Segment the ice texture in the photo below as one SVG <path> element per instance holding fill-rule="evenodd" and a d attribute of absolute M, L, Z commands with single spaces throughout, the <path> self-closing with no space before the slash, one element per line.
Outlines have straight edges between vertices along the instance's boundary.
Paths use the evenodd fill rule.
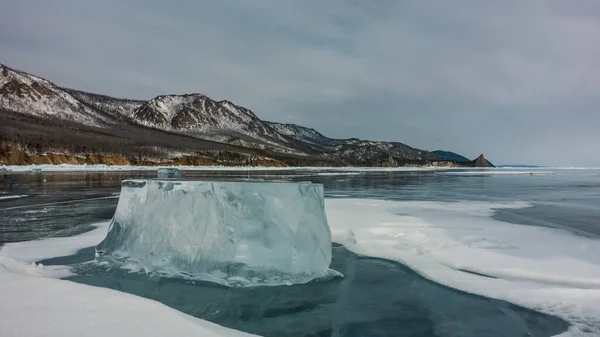
<path fill-rule="evenodd" d="M 157 170 L 157 174 L 158 178 L 181 178 L 181 173 L 179 169 L 175 168 L 158 168 Z"/>
<path fill-rule="evenodd" d="M 163 181 L 159 180 L 127 180 L 122 183 L 120 199 L 106 238 L 96 247 L 97 259 L 101 262 L 114 263 L 136 269 L 170 275 L 189 277 L 234 286 L 273 285 L 302 283 L 328 275 L 331 258 L 331 235 L 324 208 L 323 185 L 306 182 Z"/>

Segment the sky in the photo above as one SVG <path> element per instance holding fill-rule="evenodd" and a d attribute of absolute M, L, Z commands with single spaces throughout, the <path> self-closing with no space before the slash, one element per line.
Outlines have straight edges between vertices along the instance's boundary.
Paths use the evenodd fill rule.
<path fill-rule="evenodd" d="M 600 0 L 557 1 L 404 0 L 206 0 L 157 1 L 153 0 L 19 0 L 0 0 L 0 63 L 40 76 L 62 86 L 124 98 L 149 99 L 161 94 L 202 93 L 216 100 L 228 100 L 252 110 L 262 119 L 312 127 L 329 137 L 397 141 L 426 150 L 446 149 L 473 158 L 482 153 L 495 164 L 526 164 L 572 166 L 600 166 Z"/>

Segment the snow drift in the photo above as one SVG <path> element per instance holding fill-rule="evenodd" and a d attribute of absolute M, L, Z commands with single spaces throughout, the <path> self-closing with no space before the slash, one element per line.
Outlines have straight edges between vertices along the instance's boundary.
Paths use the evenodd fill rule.
<path fill-rule="evenodd" d="M 331 257 L 331 235 L 324 210 L 323 189 L 322 184 L 279 182 L 222 182 L 200 181 L 128 180 L 122 182 L 120 199 L 106 238 L 96 248 L 97 261 L 169 275 L 188 277 L 232 286 L 277 285 L 283 284 L 304 283 L 328 274 Z"/>

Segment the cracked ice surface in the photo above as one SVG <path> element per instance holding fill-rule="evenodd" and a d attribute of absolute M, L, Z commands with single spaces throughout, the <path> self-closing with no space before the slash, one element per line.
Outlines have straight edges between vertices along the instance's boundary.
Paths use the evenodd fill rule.
<path fill-rule="evenodd" d="M 106 238 L 96 248 L 98 261 L 144 271 L 203 280 L 234 286 L 271 285 L 302 283 L 327 275 L 331 257 L 331 235 L 324 209 L 323 188 L 321 184 L 286 182 L 227 182 L 193 181 L 127 180 L 122 183 L 120 199 Z"/>

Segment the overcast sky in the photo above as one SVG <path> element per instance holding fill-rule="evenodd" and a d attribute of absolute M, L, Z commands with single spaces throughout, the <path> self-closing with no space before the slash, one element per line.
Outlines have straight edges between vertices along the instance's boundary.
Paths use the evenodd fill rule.
<path fill-rule="evenodd" d="M 55 84 L 120 97 L 149 99 L 160 94 L 201 92 L 217 100 L 226 99 L 250 109 L 263 119 L 311 126 L 329 137 L 398 141 L 426 150 L 445 149 L 473 158 L 482 152 L 495 164 L 518 163 L 571 166 L 600 166 L 600 0 L 557 1 L 521 0 L 480 1 L 394 0 L 251 0 L 177 1 L 121 0 L 86 1 L 82 0 L 0 0 L 0 62 L 52 80 Z"/>

